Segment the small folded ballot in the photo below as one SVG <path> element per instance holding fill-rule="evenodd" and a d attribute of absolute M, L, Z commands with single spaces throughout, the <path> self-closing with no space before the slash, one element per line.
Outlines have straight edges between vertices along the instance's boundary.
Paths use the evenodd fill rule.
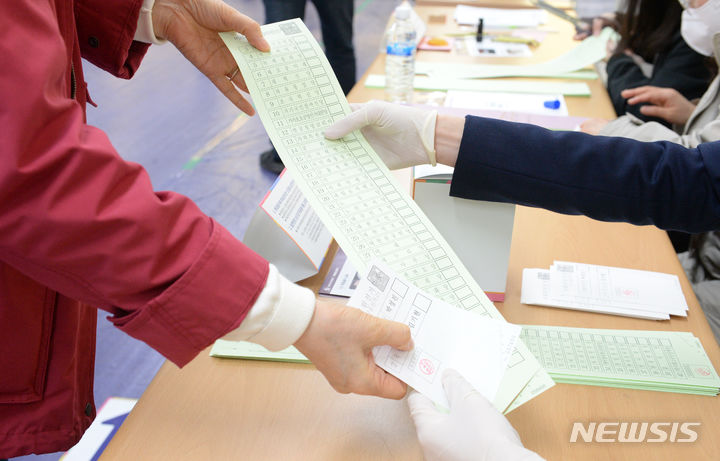
<path fill-rule="evenodd" d="M 713 396 L 717 395 L 720 387 L 720 380 L 699 339 L 689 332 L 629 330 L 613 330 L 525 325 L 521 334 L 522 340 L 556 382 L 562 383 L 614 387 Z"/>
<path fill-rule="evenodd" d="M 414 350 L 402 351 L 386 346 L 375 347 L 373 351 L 375 362 L 384 369 L 443 407 L 450 408 L 440 379 L 445 368 L 455 369 L 489 400 L 494 400 L 520 332 L 519 326 L 466 311 L 433 297 L 415 287 L 412 283 L 396 274 L 385 265 L 377 261 L 372 263 L 348 304 L 375 316 L 404 323 L 409 326 L 414 342 Z"/>
<path fill-rule="evenodd" d="M 527 304 L 570 309 L 656 320 L 668 320 L 670 315 L 686 317 L 688 308 L 677 276 L 672 274 L 571 262 L 556 261 L 548 270 L 527 268 L 523 270 L 521 302 Z"/>

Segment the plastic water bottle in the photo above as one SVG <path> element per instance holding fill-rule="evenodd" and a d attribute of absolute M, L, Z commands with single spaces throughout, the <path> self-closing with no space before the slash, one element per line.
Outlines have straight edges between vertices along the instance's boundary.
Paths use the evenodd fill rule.
<path fill-rule="evenodd" d="M 406 2 L 402 2 L 395 10 L 395 18 L 388 31 L 386 47 L 387 52 L 385 73 L 386 77 L 386 91 L 390 101 L 408 103 L 412 101 L 415 69 L 416 39 L 416 31 L 411 20 L 411 6 Z"/>

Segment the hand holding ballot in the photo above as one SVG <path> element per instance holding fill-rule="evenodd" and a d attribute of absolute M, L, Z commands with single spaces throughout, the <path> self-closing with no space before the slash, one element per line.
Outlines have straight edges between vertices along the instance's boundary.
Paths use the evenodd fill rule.
<path fill-rule="evenodd" d="M 155 3 L 152 9 L 152 21 L 155 36 L 160 39 L 167 39 L 220 90 L 222 94 L 241 110 L 250 115 L 254 114 L 253 106 L 241 95 L 237 88 L 247 92 L 246 84 L 232 56 L 218 35 L 218 32 L 232 30 L 243 34 L 254 47 L 262 51 L 269 51 L 270 47 L 263 35 L 257 22 L 220 0 L 195 0 L 187 1 L 169 0 Z"/>
<path fill-rule="evenodd" d="M 353 393 L 400 399 L 405 395 L 407 386 L 397 378 L 387 373 L 375 364 L 372 352 L 374 346 L 388 345 L 403 351 L 411 350 L 413 345 L 409 328 L 403 324 L 371 316 L 357 309 L 350 308 L 331 302 L 318 300 L 313 317 L 306 331 L 295 344 L 296 348 L 310 360 L 326 378 L 334 389 L 341 393 Z"/>
<path fill-rule="evenodd" d="M 408 404 L 426 460 L 431 461 L 479 461 L 539 461 L 543 459 L 535 453 L 524 448 L 518 434 L 505 417 L 494 408 L 492 404 L 455 370 L 447 369 L 443 375 L 442 382 L 451 407 L 449 413 L 439 411 L 430 399 L 414 390 L 408 398 Z"/>
<path fill-rule="evenodd" d="M 435 142 L 435 130 L 437 111 L 433 110 L 422 110 L 406 106 L 377 101 L 372 101 L 366 104 L 350 104 L 354 112 L 326 129 L 325 136 L 330 139 L 339 139 L 356 130 L 360 129 L 362 133 L 387 166 L 391 169 L 399 169 L 428 163 L 436 165 Z"/>
<path fill-rule="evenodd" d="M 353 113 L 327 128 L 324 133 L 327 139 L 339 139 L 354 131 L 359 129 L 372 147 L 390 169 L 399 169 L 428 163 L 434 165 L 438 163 L 453 166 L 458 153 L 464 125 L 464 118 L 439 114 L 434 110 L 421 109 L 380 101 L 371 101 L 364 104 L 352 104 Z"/>

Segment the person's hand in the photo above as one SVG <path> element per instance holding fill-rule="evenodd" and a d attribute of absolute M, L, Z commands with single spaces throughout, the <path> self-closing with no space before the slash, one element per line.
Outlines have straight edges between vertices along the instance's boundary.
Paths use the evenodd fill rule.
<path fill-rule="evenodd" d="M 520 437 L 504 416 L 497 411 L 489 401 L 478 392 L 456 370 L 446 370 L 442 376 L 443 384 L 451 408 L 449 413 L 440 412 L 428 398 L 412 390 L 408 399 L 411 415 L 416 426 L 419 441 L 423 449 L 426 461 L 542 461 L 541 457 L 523 447 Z"/>
<path fill-rule="evenodd" d="M 360 128 L 362 133 L 370 144 L 390 169 L 396 169 L 430 163 L 434 165 L 436 161 L 435 144 L 435 129 L 437 117 L 437 110 L 426 110 L 380 101 L 372 101 L 365 104 L 352 104 L 353 113 L 327 128 L 324 133 L 328 139 L 339 139 Z"/>
<path fill-rule="evenodd" d="M 376 346 L 387 345 L 402 350 L 410 350 L 413 346 L 409 326 L 400 323 L 378 318 L 365 313 L 361 310 L 318 299 L 313 317 L 307 329 L 294 346 L 309 359 L 326 378 L 333 388 L 340 393 L 356 393 L 396 399 L 404 398 L 407 388 L 406 384 L 377 366 L 374 360 L 372 349 Z"/>
<path fill-rule="evenodd" d="M 620 27 L 615 13 L 606 13 L 598 17 L 592 18 L 591 24 L 584 20 L 580 25 L 576 27 L 576 33 L 573 38 L 575 40 L 583 40 L 591 35 L 594 36 L 600 35 L 602 31 L 605 27 L 611 27 L 616 30 Z"/>
<path fill-rule="evenodd" d="M 643 115 L 661 118 L 671 123 L 679 125 L 683 125 L 688 121 L 696 106 L 676 90 L 671 88 L 663 88 L 652 86 L 644 86 L 625 90 L 620 95 L 626 99 L 629 105 L 634 105 L 642 103 L 648 103 L 640 108 L 640 111 Z"/>
<path fill-rule="evenodd" d="M 609 120 L 597 118 L 592 118 L 594 119 L 589 119 L 582 123 L 580 126 L 581 131 L 585 133 L 594 135 L 598 135 L 603 128 L 609 123 Z"/>
<path fill-rule="evenodd" d="M 234 9 L 220 0 L 156 0 L 152 10 L 152 19 L 155 35 L 161 39 L 166 39 L 173 43 L 186 58 L 211 80 L 214 85 L 232 102 L 241 110 L 249 115 L 255 114 L 253 107 L 241 94 L 235 86 L 247 92 L 246 84 L 240 72 L 236 72 L 237 66 L 231 54 L 217 32 L 235 31 L 244 35 L 253 46 L 262 51 L 269 51 L 270 47 L 263 37 L 258 23 Z"/>

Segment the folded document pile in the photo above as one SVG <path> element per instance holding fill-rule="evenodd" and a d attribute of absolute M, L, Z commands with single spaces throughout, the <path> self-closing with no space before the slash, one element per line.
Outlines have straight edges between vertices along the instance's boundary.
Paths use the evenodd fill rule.
<path fill-rule="evenodd" d="M 677 276 L 672 274 L 571 262 L 555 261 L 549 270 L 524 268 L 522 282 L 521 303 L 555 307 L 656 320 L 668 320 L 670 315 L 686 317 L 688 308 Z"/>
<path fill-rule="evenodd" d="M 589 329 L 547 326 L 523 326 L 521 339 L 557 383 L 579 384 L 716 396 L 720 389 L 720 380 L 699 339 L 688 332 Z"/>

